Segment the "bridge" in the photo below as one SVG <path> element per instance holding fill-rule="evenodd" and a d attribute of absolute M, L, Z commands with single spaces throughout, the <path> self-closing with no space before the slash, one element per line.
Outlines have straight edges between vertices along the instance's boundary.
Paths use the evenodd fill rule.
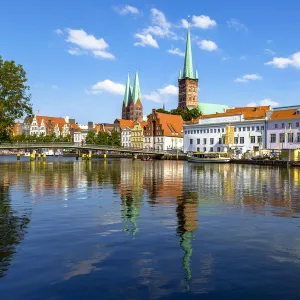
<path fill-rule="evenodd" d="M 148 149 L 134 148 L 123 147 L 104 145 L 91 144 L 87 144 L 81 145 L 76 143 L 56 142 L 38 142 L 36 143 L 0 143 L 0 150 L 38 150 L 51 148 L 58 149 L 73 149 L 79 152 L 91 152 L 95 151 L 114 152 L 134 154 L 157 155 L 162 156 L 166 154 L 176 154 L 180 150 L 167 150 L 169 151 L 161 150 Z"/>

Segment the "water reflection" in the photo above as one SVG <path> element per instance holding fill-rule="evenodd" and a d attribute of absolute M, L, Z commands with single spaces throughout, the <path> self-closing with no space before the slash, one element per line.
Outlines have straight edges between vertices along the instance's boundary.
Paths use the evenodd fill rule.
<path fill-rule="evenodd" d="M 57 239 L 65 244 L 60 251 L 60 276 L 65 281 L 77 280 L 74 285 L 79 285 L 83 277 L 93 275 L 95 279 L 111 275 L 110 281 L 119 280 L 120 285 L 124 282 L 132 290 L 131 298 L 146 296 L 142 292 L 144 286 L 149 287 L 149 295 L 154 298 L 188 290 L 194 293 L 212 292 L 215 287 L 214 283 L 224 265 L 218 268 L 214 264 L 221 258 L 225 261 L 231 257 L 237 260 L 236 266 L 231 262 L 225 275 L 231 277 L 229 269 L 237 267 L 249 253 L 249 249 L 254 252 L 265 248 L 269 258 L 278 263 L 299 263 L 299 234 L 295 233 L 299 229 L 300 203 L 300 168 L 289 169 L 240 165 L 201 165 L 172 161 L 158 161 L 146 162 L 126 160 L 97 160 L 80 162 L 62 162 L 0 163 L 0 230 L 1 238 L 0 277 L 4 277 L 27 231 L 34 230 L 27 226 L 31 217 L 31 211 L 41 209 L 42 213 L 51 215 L 53 224 L 48 225 L 45 239 L 52 242 L 53 236 L 63 234 Z M 278 222 L 290 230 L 289 236 L 283 238 L 281 230 L 272 236 Z M 45 226 L 45 215 L 34 215 L 39 218 L 38 227 Z M 240 225 L 245 227 L 240 232 Z"/>

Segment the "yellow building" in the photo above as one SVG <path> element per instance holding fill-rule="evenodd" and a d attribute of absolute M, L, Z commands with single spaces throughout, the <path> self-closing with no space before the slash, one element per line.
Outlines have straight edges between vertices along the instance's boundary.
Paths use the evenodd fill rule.
<path fill-rule="evenodd" d="M 134 126 L 131 132 L 131 147 L 136 148 L 144 148 L 144 127 L 146 126 L 147 122 L 136 122 L 135 121 Z"/>

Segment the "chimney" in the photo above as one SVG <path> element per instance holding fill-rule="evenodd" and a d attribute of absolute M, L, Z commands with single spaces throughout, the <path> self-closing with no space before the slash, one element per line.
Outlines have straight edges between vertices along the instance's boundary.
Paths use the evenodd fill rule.
<path fill-rule="evenodd" d="M 75 119 L 69 119 L 69 123 L 71 124 L 75 124 Z"/>
<path fill-rule="evenodd" d="M 89 121 L 88 124 L 88 130 L 93 130 L 93 122 Z"/>

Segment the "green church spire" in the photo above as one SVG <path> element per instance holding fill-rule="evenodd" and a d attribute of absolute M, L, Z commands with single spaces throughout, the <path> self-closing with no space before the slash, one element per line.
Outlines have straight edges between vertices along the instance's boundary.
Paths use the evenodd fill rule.
<path fill-rule="evenodd" d="M 138 72 L 136 72 L 135 77 L 135 79 L 133 88 L 132 97 L 134 105 L 136 103 L 139 98 L 141 102 L 142 100 L 141 101 L 140 88 L 138 75 Z"/>
<path fill-rule="evenodd" d="M 192 54 L 191 46 L 190 29 L 190 25 L 188 28 L 187 37 L 186 48 L 185 57 L 183 74 L 183 78 L 189 78 L 194 79 L 193 71 Z"/>
<path fill-rule="evenodd" d="M 125 90 L 124 99 L 123 103 L 124 102 L 125 107 L 127 107 L 129 102 L 130 102 L 131 94 L 130 85 L 130 81 L 129 74 L 128 74 Z"/>

